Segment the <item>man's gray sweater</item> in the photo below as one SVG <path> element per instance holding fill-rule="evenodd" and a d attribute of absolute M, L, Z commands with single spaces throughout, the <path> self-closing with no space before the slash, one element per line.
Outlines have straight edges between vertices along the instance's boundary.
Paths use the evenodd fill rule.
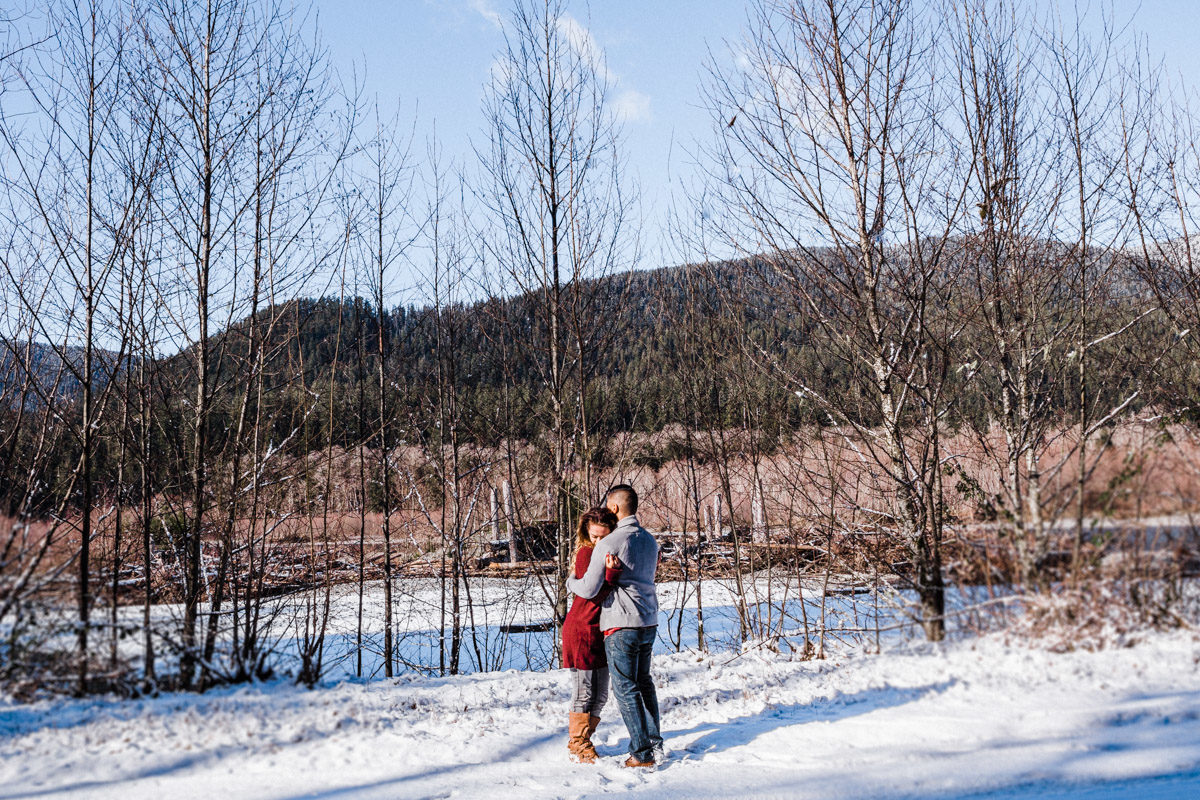
<path fill-rule="evenodd" d="M 659 547 L 653 536 L 640 525 L 634 514 L 620 520 L 616 529 L 597 543 L 587 571 L 582 578 L 569 577 L 566 583 L 567 589 L 577 595 L 589 599 L 595 597 L 605 585 L 605 555 L 614 553 L 622 563 L 623 568 L 614 588 L 602 602 L 599 626 L 602 631 L 617 628 L 646 627 L 658 624 L 658 605 L 654 582 L 657 568 Z"/>

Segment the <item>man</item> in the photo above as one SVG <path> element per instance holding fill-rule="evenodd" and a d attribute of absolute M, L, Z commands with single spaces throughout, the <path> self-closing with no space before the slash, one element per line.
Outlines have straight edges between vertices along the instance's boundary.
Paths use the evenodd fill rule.
<path fill-rule="evenodd" d="M 623 484 L 612 487 L 606 495 L 606 505 L 618 518 L 617 528 L 596 545 L 588 570 L 581 579 L 567 578 L 567 589 L 582 598 L 594 598 L 605 585 L 606 562 L 614 567 L 613 557 L 623 566 L 612 590 L 602 603 L 599 624 L 605 635 L 604 642 L 613 691 L 630 737 L 630 758 L 623 763 L 628 767 L 651 767 L 662 757 L 663 742 L 660 731 L 657 695 L 650 674 L 650 665 L 658 618 L 658 604 L 654 586 L 659 548 L 655 538 L 641 526 L 637 518 L 638 496 L 631 486 Z"/>

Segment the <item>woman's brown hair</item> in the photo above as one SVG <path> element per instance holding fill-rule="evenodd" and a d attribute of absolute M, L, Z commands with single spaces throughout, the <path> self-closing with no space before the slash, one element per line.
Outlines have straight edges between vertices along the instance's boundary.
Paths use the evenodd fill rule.
<path fill-rule="evenodd" d="M 605 507 L 598 506 L 590 509 L 581 516 L 577 532 L 577 548 L 593 545 L 588 529 L 591 524 L 599 524 L 609 528 L 610 532 L 616 527 L 618 521 L 615 514 Z"/>

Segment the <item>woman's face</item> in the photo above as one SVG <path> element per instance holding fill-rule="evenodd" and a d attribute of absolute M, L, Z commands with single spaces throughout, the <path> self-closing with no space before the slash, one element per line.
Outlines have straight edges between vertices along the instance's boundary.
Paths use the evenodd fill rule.
<path fill-rule="evenodd" d="M 611 529 L 604 525 L 599 523 L 589 523 L 588 528 L 588 534 L 593 544 L 597 543 L 601 539 L 610 533 Z"/>

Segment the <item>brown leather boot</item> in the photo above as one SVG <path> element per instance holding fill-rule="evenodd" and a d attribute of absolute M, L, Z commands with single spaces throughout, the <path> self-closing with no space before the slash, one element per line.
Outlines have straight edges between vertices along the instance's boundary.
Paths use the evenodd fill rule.
<path fill-rule="evenodd" d="M 589 718 L 589 722 L 587 731 L 589 740 L 594 736 L 596 730 L 602 718 L 592 715 Z"/>
<path fill-rule="evenodd" d="M 589 728 L 590 722 L 588 713 L 572 712 L 569 715 L 569 734 L 568 747 L 572 760 L 582 763 L 594 763 L 597 756 L 596 752 L 590 740 L 590 733 Z"/>

